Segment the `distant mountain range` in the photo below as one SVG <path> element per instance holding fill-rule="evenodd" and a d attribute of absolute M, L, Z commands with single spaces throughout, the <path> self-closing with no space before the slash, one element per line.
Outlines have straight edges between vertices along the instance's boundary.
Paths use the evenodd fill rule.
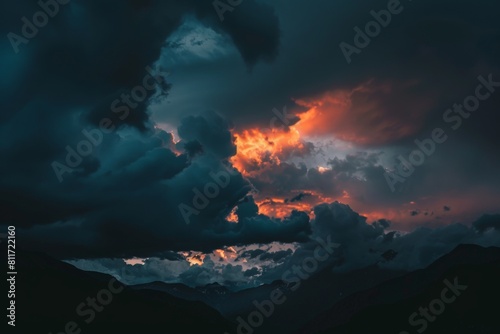
<path fill-rule="evenodd" d="M 194 288 L 181 284 L 170 284 L 159 282 L 130 286 L 115 282 L 111 276 L 100 273 L 82 271 L 70 265 L 37 253 L 19 253 L 16 333 L 64 333 L 69 321 L 74 321 L 83 334 L 117 333 L 144 334 L 169 333 L 196 333 L 237 334 L 238 317 L 247 320 L 250 313 L 257 309 L 253 302 L 269 300 L 273 290 L 281 289 L 287 301 L 275 306 L 272 314 L 257 328 L 252 328 L 253 333 L 293 333 L 302 334 L 325 333 L 384 334 L 415 333 L 424 326 L 420 316 L 413 319 L 420 325 L 411 325 L 408 319 L 412 314 L 441 296 L 446 281 L 453 283 L 455 279 L 468 287 L 453 303 L 447 304 L 444 312 L 426 324 L 425 333 L 500 333 L 500 324 L 495 317 L 500 309 L 497 304 L 500 299 L 500 248 L 484 248 L 472 245 L 461 245 L 426 268 L 410 273 L 386 270 L 373 266 L 348 273 L 335 273 L 327 269 L 305 281 L 294 291 L 284 282 L 280 281 L 240 291 L 233 291 L 217 283 Z M 78 312 L 77 307 L 89 298 L 107 297 L 110 287 L 121 292 L 112 295 L 112 300 L 99 311 L 95 311 L 93 320 L 87 305 Z"/>

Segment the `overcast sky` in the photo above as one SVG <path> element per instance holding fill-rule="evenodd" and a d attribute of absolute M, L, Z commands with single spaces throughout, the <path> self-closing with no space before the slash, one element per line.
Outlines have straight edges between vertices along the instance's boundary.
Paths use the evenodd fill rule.
<path fill-rule="evenodd" d="M 277 279 L 288 264 L 298 261 L 314 248 L 314 238 L 329 236 L 348 248 L 346 269 L 378 262 L 380 253 L 392 248 L 403 254 L 392 266 L 407 269 L 423 266 L 462 242 L 500 246 L 500 164 L 498 127 L 500 100 L 500 5 L 492 1 L 375 1 L 356 3 L 351 1 L 245 0 L 223 13 L 209 1 L 71 1 L 33 30 L 22 26 L 43 8 L 31 1 L 19 1 L 2 9 L 0 55 L 2 65 L 0 129 L 0 224 L 17 226 L 23 243 L 84 268 L 112 273 L 130 283 L 159 279 L 197 285 L 216 281 L 228 284 L 259 284 Z M 369 37 L 355 36 L 378 14 L 387 24 Z M 476 102 L 466 110 L 457 111 L 457 105 Z M 401 168 L 400 159 L 419 163 Z M 377 249 L 377 256 L 367 255 L 370 249 Z M 423 150 L 415 141 L 426 143 Z"/>

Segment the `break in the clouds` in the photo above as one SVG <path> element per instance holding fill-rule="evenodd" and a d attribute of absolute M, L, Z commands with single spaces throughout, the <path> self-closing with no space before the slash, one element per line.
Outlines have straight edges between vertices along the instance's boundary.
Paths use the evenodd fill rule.
<path fill-rule="evenodd" d="M 325 264 L 331 266 L 332 270 L 342 272 L 374 265 L 393 270 L 413 270 L 425 267 L 460 244 L 471 243 L 487 247 L 500 245 L 500 220 L 498 216 L 484 216 L 469 226 L 462 224 L 453 224 L 435 229 L 419 228 L 410 233 L 400 233 L 391 229 L 391 223 L 383 220 L 367 224 L 366 218 L 355 212 L 348 206 L 336 202 L 329 204 L 321 204 L 314 209 L 316 217 L 311 223 L 312 231 L 307 241 L 293 244 L 274 243 L 221 249 L 205 254 L 180 253 L 178 258 L 148 258 L 141 264 L 128 264 L 121 259 L 75 260 L 69 262 L 83 269 L 109 273 L 130 284 L 136 284 L 154 281 L 163 281 L 173 283 L 181 282 L 190 286 L 198 286 L 216 282 L 237 289 L 241 289 L 270 283 L 283 278 L 283 274 L 295 264 L 301 263 L 308 257 L 313 256 L 313 252 L 318 245 L 317 239 L 320 238 L 339 246 Z M 388 259 L 383 256 L 390 252 L 396 256 Z"/>
<path fill-rule="evenodd" d="M 197 285 L 215 281 L 230 284 L 260 284 L 277 279 L 289 263 L 297 262 L 313 250 L 315 237 L 330 235 L 339 245 L 337 271 L 378 263 L 382 253 L 392 250 L 400 254 L 385 266 L 420 268 L 460 243 L 498 244 L 499 176 L 498 133 L 500 30 L 496 16 L 500 5 L 490 1 L 434 1 L 403 2 L 404 10 L 348 64 L 338 44 L 353 41 L 355 29 L 372 19 L 370 11 L 386 8 L 387 0 L 363 3 L 245 0 L 221 19 L 210 1 L 72 1 L 65 5 L 28 43 L 19 44 L 17 54 L 8 38 L 0 41 L 0 57 L 3 67 L 0 98 L 3 107 L 0 116 L 0 224 L 15 224 L 25 245 L 89 269 L 110 272 L 129 282 L 159 280 Z M 384 177 L 401 156 L 407 157 L 417 148 L 415 141 L 431 137 L 434 128 L 444 128 L 449 138 L 393 192 Z M 462 124 L 455 132 L 443 117 L 446 110 L 475 94 L 479 76 L 490 78 L 489 95 L 472 114 L 460 118 Z M 41 8 L 33 1 L 20 1 L 3 8 L 2 32 L 22 34 L 24 16 L 29 18 Z M 200 200 L 200 195 L 222 172 L 229 177 L 210 200 Z M 85 150 L 83 141 L 92 142 L 90 152 L 79 159 L 74 156 Z"/>

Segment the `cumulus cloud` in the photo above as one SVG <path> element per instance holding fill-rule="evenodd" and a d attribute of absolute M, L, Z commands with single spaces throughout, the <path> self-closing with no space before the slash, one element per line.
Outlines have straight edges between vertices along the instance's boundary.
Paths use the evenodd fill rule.
<path fill-rule="evenodd" d="M 354 211 L 347 205 L 335 202 L 328 204 L 321 204 L 314 208 L 316 218 L 311 221 L 311 235 L 301 243 L 283 244 L 276 243 L 272 246 L 265 244 L 238 247 L 236 257 L 222 261 L 213 261 L 216 257 L 206 254 L 203 261 L 196 265 L 190 266 L 186 260 L 172 261 L 168 259 L 161 260 L 154 258 L 145 260 L 143 265 L 127 265 L 122 260 L 100 259 L 70 261 L 82 269 L 103 271 L 123 278 L 126 282 L 134 284 L 157 280 L 169 282 L 179 282 L 192 286 L 203 285 L 216 282 L 239 289 L 255 286 L 281 279 L 284 273 L 295 265 L 302 263 L 307 258 L 312 256 L 318 244 L 318 239 L 328 240 L 339 245 L 331 256 L 321 265 L 321 269 L 344 272 L 375 265 L 386 269 L 410 271 L 426 267 L 461 244 L 477 244 L 485 247 L 494 246 L 500 247 L 500 233 L 497 225 L 498 215 L 484 216 L 469 226 L 461 224 L 453 224 L 433 229 L 422 227 L 408 233 L 390 230 L 390 222 L 383 219 L 369 224 L 365 218 Z"/>
<path fill-rule="evenodd" d="M 448 5 L 425 0 L 405 11 L 406 20 L 396 20 L 349 68 L 337 46 L 340 41 L 353 37 L 352 27 L 363 22 L 374 4 L 319 2 L 307 6 L 297 1 L 277 2 L 246 0 L 221 22 L 210 1 L 72 1 L 15 55 L 7 38 L 0 42 L 0 56 L 5 69 L 0 87 L 0 154 L 0 225 L 15 225 L 27 246 L 63 259 L 78 259 L 77 265 L 91 269 L 114 272 L 128 282 L 155 280 L 180 281 L 195 285 L 216 281 L 266 282 L 279 278 L 284 268 L 312 254 L 316 237 L 330 236 L 342 246 L 330 264 L 338 270 L 357 268 L 393 258 L 380 265 L 408 269 L 422 267 L 460 243 L 498 244 L 498 215 L 483 216 L 471 226 L 445 223 L 472 220 L 461 216 L 462 210 L 489 212 L 498 206 L 498 149 L 497 112 L 500 97 L 494 95 L 464 127 L 460 138 L 449 138 L 449 149 L 431 157 L 405 185 L 400 193 L 391 193 L 384 177 L 384 162 L 414 149 L 413 138 L 428 136 L 452 100 L 459 102 L 474 88 L 477 75 L 498 71 L 498 30 L 495 25 L 498 4 L 483 0 L 475 7 L 459 2 L 451 13 Z M 295 139 L 276 154 L 261 154 L 262 166 L 251 162 L 244 165 L 251 174 L 234 171 L 231 158 L 239 151 L 233 135 L 241 130 L 268 128 L 275 108 L 288 105 L 292 116 L 281 140 Z M 104 117 L 111 120 L 116 130 L 103 136 L 102 142 L 60 183 L 51 165 L 55 161 L 64 162 L 70 148 L 87 139 L 82 131 L 94 131 Z M 34 1 L 19 1 L 9 6 L 0 24 L 2 31 L 20 32 L 20 18 L 40 10 Z M 207 257 L 201 265 L 191 265 L 179 251 L 211 252 L 234 244 L 242 248 L 235 264 Z M 194 202 L 219 173 L 229 173 L 228 181 L 206 205 L 191 211 L 188 225 L 179 205 L 195 206 Z M 346 140 L 347 155 L 330 154 L 322 166 L 308 164 L 331 135 Z M 177 64 L 176 84 L 170 83 L 170 51 L 178 48 L 186 27 L 195 31 L 187 52 Z M 137 104 L 124 101 L 148 74 L 157 79 L 157 85 Z M 442 221 L 436 228 L 410 228 L 398 233 L 402 216 L 429 225 Z M 264 213 L 266 206 L 279 210 L 280 200 L 295 209 L 276 219 Z M 143 265 L 132 266 L 115 259 L 136 257 L 147 258 Z M 278 140 L 261 133 L 260 139 L 268 146 L 278 146 Z M 401 216 L 387 216 L 387 207 L 397 207 Z M 177 130 L 175 136 L 160 129 L 165 124 Z M 217 52 L 202 48 L 216 39 Z M 299 136 L 318 134 L 317 143 Z M 190 67 L 191 56 L 205 59 Z M 351 203 L 351 207 L 334 202 L 335 198 Z M 239 223 L 225 219 L 233 212 Z M 116 113 L 113 106 L 118 99 L 121 112 Z M 282 243 L 281 250 L 265 244 Z M 200 263 L 203 255 L 190 254 Z"/>
<path fill-rule="evenodd" d="M 260 233 L 269 234 L 268 239 L 296 240 L 307 235 L 307 219 L 299 215 L 282 222 L 275 222 L 263 216 L 250 218 L 239 225 L 230 224 L 223 218 L 249 192 L 250 186 L 237 172 L 232 175 L 228 186 L 220 190 L 221 194 L 196 216 L 188 227 L 178 209 L 180 203 L 192 203 L 195 189 L 203 189 L 212 179 L 210 175 L 227 169 L 227 158 L 235 153 L 230 124 L 215 114 L 185 117 L 178 129 L 181 142 L 177 144 L 171 135 L 157 128 L 150 116 L 150 108 L 168 95 L 172 86 L 167 80 L 167 70 L 156 64 L 167 39 L 190 17 L 222 34 L 227 35 L 249 67 L 255 66 L 259 60 L 274 60 L 279 42 L 278 20 L 270 6 L 250 0 L 243 7 L 256 18 L 265 16 L 266 20 L 238 20 L 239 14 L 223 23 L 219 20 L 211 2 L 190 1 L 180 3 L 173 1 L 126 2 L 114 1 L 104 4 L 98 1 L 72 2 L 59 8 L 59 12 L 28 44 L 20 46 L 19 55 L 5 58 L 11 70 L 5 73 L 5 82 L 11 82 L 11 87 L 2 90 L 0 99 L 6 107 L 0 118 L 0 150 L 6 162 L 0 168 L 1 224 L 15 224 L 24 233 L 32 248 L 46 251 L 59 258 L 84 257 L 105 257 L 160 256 L 167 251 L 185 249 L 211 249 L 230 243 L 258 241 Z M 114 128 L 73 170 L 62 175 L 64 180 L 60 183 L 52 168 L 54 160 L 65 165 L 69 149 L 77 150 L 79 142 L 88 139 L 81 131 L 95 132 L 103 119 L 109 119 Z M 21 1 L 10 7 L 5 19 L 0 24 L 3 31 L 19 32 L 22 26 L 20 18 L 40 10 L 35 2 Z M 148 74 L 156 80 L 156 86 L 138 101 L 132 101 L 135 87 L 142 86 Z M 2 54 L 13 51 L 6 38 L 1 45 Z"/>

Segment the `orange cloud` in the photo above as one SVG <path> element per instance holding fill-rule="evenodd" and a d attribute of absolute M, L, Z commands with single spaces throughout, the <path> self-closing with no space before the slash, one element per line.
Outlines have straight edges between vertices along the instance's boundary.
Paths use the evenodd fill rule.
<path fill-rule="evenodd" d="M 186 261 L 188 261 L 190 265 L 190 266 L 197 265 L 201 266 L 204 262 L 205 257 L 206 255 L 202 253 L 194 253 L 193 255 L 189 255 L 189 253 L 183 253 L 184 256 L 186 256 Z"/>
<path fill-rule="evenodd" d="M 237 150 L 237 154 L 230 159 L 232 163 L 244 176 L 251 176 L 256 171 L 263 168 L 267 165 L 279 165 L 281 161 L 295 152 L 303 152 L 306 148 L 299 133 L 294 127 L 290 127 L 289 131 L 283 131 L 275 129 L 270 130 L 249 129 L 235 134 Z"/>
<path fill-rule="evenodd" d="M 306 112 L 299 115 L 301 120 L 294 126 L 301 134 L 309 136 L 333 136 L 338 139 L 362 145 L 379 145 L 391 142 L 416 134 L 421 128 L 426 115 L 431 108 L 434 96 L 421 97 L 417 100 L 408 94 L 409 86 L 419 85 L 417 82 L 380 84 L 370 81 L 351 90 L 338 90 L 328 91 L 320 95 L 294 100 L 298 105 L 308 108 Z"/>
<path fill-rule="evenodd" d="M 217 249 L 213 252 L 215 256 L 219 259 L 228 260 L 233 260 L 238 257 L 237 251 L 233 248 L 235 247 L 228 247 L 224 249 Z"/>
<path fill-rule="evenodd" d="M 226 217 L 226 220 L 233 223 L 238 223 L 238 216 L 236 214 L 237 207 L 235 206 L 231 211 Z"/>
<path fill-rule="evenodd" d="M 259 207 L 259 213 L 264 214 L 271 217 L 280 218 L 284 218 L 289 216 L 293 210 L 303 211 L 309 214 L 312 219 L 312 214 L 313 205 L 306 203 L 286 203 L 284 199 L 279 198 L 275 198 L 271 199 L 268 198 L 263 200 L 257 200 L 256 203 Z"/>
<path fill-rule="evenodd" d="M 256 203 L 259 208 L 259 213 L 276 218 L 284 218 L 289 216 L 293 210 L 302 211 L 308 214 L 312 220 L 314 216 L 313 208 L 317 205 L 323 203 L 330 203 L 335 201 L 336 199 L 324 195 L 316 191 L 311 190 L 305 192 L 308 196 L 298 201 L 292 201 L 289 199 L 281 197 L 265 198 L 261 199 L 257 194 L 256 199 Z"/>

